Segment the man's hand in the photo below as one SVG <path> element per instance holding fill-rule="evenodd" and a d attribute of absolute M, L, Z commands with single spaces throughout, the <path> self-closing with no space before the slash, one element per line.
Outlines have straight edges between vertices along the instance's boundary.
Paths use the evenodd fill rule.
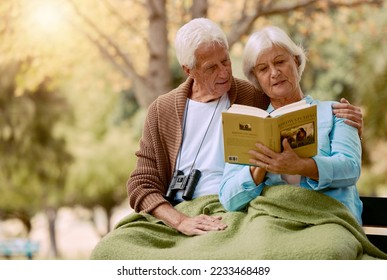
<path fill-rule="evenodd" d="M 349 101 L 342 97 L 339 104 L 334 104 L 333 107 L 333 112 L 336 116 L 341 118 L 345 118 L 345 123 L 358 129 L 358 133 L 360 138 L 362 136 L 363 128 L 363 116 L 360 108 L 356 106 L 350 104 Z"/>
<path fill-rule="evenodd" d="M 221 221 L 221 217 L 217 216 L 209 216 L 204 214 L 197 216 L 193 217 L 189 217 L 183 214 L 178 211 L 170 204 L 165 203 L 160 205 L 152 211 L 152 215 L 161 220 L 171 227 L 188 236 L 201 235 L 208 233 L 210 231 L 218 231 L 226 229 L 228 226 Z"/>
<path fill-rule="evenodd" d="M 181 222 L 177 228 L 178 231 L 184 234 L 189 236 L 198 235 L 202 235 L 207 233 L 210 231 L 218 231 L 226 229 L 227 225 L 221 222 L 221 217 L 217 216 L 210 216 L 202 214 L 195 217 L 185 217 Z"/>

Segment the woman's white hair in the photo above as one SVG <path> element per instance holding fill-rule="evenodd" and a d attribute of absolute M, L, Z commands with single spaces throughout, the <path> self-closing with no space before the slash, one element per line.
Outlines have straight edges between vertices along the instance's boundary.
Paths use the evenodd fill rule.
<path fill-rule="evenodd" d="M 243 71 L 248 80 L 256 86 L 260 91 L 261 88 L 255 75 L 253 69 L 255 67 L 257 59 L 261 56 L 263 52 L 275 45 L 285 48 L 291 55 L 295 56 L 298 62 L 298 83 L 301 79 L 301 77 L 305 67 L 306 59 L 306 54 L 303 48 L 292 41 L 285 31 L 275 26 L 268 26 L 259 31 L 252 34 L 248 40 L 244 49 L 243 60 Z"/>
<path fill-rule="evenodd" d="M 178 61 L 181 66 L 186 65 L 189 69 L 193 69 L 196 63 L 195 52 L 198 48 L 200 44 L 205 43 L 218 43 L 224 46 L 228 51 L 229 47 L 227 39 L 225 34 L 219 26 L 212 21 L 206 18 L 196 18 L 187 23 L 179 29 L 176 35 L 175 42 L 175 46 L 176 54 Z"/>

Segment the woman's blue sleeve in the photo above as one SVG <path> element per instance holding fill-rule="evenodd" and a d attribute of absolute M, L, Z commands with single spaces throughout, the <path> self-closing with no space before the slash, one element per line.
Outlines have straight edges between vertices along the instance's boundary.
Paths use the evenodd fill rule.
<path fill-rule="evenodd" d="M 249 166 L 243 165 L 232 164 L 226 163 L 222 181 L 221 183 L 219 197 L 220 201 L 227 211 L 235 211 L 243 209 L 249 202 L 255 198 L 260 195 L 263 189 L 264 185 L 263 183 L 257 186 L 254 182 L 251 176 Z"/>
<path fill-rule="evenodd" d="M 335 188 L 346 187 L 351 185 L 355 185 L 360 175 L 361 167 L 361 145 L 357 129 L 344 123 L 344 119 L 332 116 L 332 124 L 330 128 L 319 124 L 319 153 L 313 158 L 317 165 L 319 173 L 319 180 L 315 181 L 309 178 L 307 180 L 309 186 L 316 190 L 321 190 L 327 188 Z"/>

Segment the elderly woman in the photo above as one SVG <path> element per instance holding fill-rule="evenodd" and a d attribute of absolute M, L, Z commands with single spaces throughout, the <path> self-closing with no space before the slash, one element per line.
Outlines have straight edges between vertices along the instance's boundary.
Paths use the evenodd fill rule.
<path fill-rule="evenodd" d="M 276 153 L 259 143 L 256 143 L 257 150 L 249 151 L 251 166 L 226 164 L 220 191 L 220 201 L 227 210 L 234 211 L 242 209 L 252 200 L 261 195 L 264 188 L 269 186 L 288 185 L 299 187 L 325 194 L 344 204 L 360 225 L 361 223 L 362 204 L 359 197 L 356 185 L 361 169 L 361 145 L 357 129 L 344 123 L 344 119 L 337 117 L 332 113 L 332 102 L 314 100 L 311 96 L 305 96 L 300 86 L 301 77 L 305 67 L 306 57 L 303 48 L 295 44 L 282 29 L 272 26 L 265 28 L 251 36 L 246 45 L 244 54 L 243 69 L 246 76 L 257 88 L 262 90 L 270 98 L 271 103 L 267 111 L 272 111 L 285 105 L 305 99 L 307 103 L 317 104 L 318 118 L 318 154 L 311 158 L 301 158 L 292 150 L 286 138 L 283 142 L 283 152 Z"/>

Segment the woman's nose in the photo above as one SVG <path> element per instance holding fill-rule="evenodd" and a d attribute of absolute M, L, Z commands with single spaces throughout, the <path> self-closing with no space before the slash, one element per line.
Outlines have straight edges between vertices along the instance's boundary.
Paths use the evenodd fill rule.
<path fill-rule="evenodd" d="M 273 77 L 273 78 L 278 76 L 279 72 L 279 70 L 274 66 L 272 66 L 270 67 L 271 71 L 271 77 Z"/>

